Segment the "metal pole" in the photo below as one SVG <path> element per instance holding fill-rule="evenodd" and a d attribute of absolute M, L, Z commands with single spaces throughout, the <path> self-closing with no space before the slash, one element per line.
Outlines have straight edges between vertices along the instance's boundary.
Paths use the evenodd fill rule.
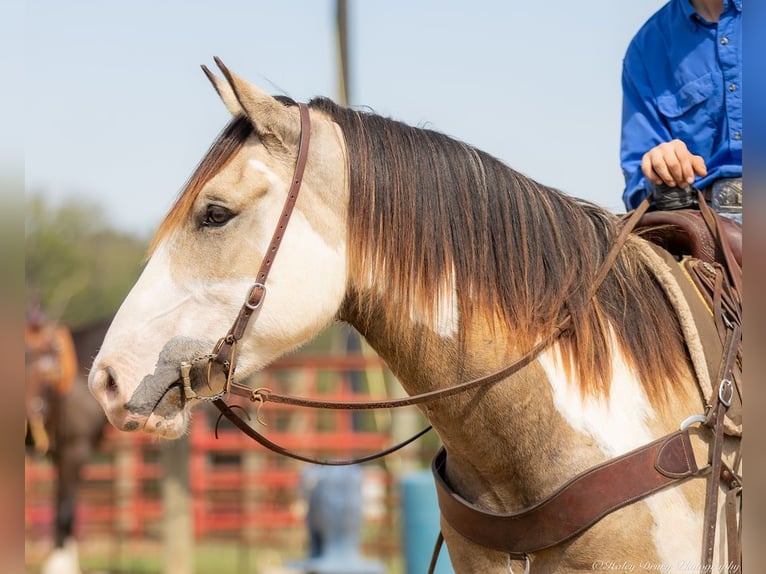
<path fill-rule="evenodd" d="M 336 0 L 336 21 L 338 48 L 339 64 L 339 69 L 338 80 L 339 84 L 338 91 L 338 103 L 343 106 L 348 106 L 351 99 L 349 91 L 349 73 L 348 50 L 348 32 L 347 9 L 347 4 L 346 0 Z"/>
<path fill-rule="evenodd" d="M 189 471 L 190 440 L 188 434 L 178 439 L 163 441 L 161 449 L 161 459 L 164 470 L 164 478 L 162 482 L 163 517 L 164 574 L 194 574 L 194 538 L 191 505 Z"/>

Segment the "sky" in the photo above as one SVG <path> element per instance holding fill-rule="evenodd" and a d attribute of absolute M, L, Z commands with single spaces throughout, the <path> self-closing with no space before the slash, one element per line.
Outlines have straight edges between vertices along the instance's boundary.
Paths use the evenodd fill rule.
<path fill-rule="evenodd" d="M 158 225 L 192 171 L 230 117 L 199 67 L 202 63 L 214 70 L 213 57 L 218 55 L 230 69 L 267 91 L 305 101 L 319 95 L 338 99 L 338 57 L 334 0 L 66 0 L 30 0 L 26 1 L 24 112 L 10 121 L 23 122 L 26 193 L 43 192 L 54 205 L 74 196 L 102 206 L 112 226 L 147 237 Z M 585 3 L 568 0 L 349 0 L 350 104 L 414 125 L 437 130 L 478 147 L 538 181 L 621 213 L 623 181 L 619 165 L 622 57 L 629 42 L 640 26 L 666 0 L 591 0 Z"/>

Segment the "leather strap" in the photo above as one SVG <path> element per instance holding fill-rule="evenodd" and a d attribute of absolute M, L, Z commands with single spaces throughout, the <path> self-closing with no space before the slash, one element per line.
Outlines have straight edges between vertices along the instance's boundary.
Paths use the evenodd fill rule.
<path fill-rule="evenodd" d="M 739 519 L 741 508 L 741 501 L 742 485 L 741 483 L 731 486 L 726 493 L 725 511 L 727 534 L 727 561 L 729 568 L 729 574 L 741 574 L 742 555 L 741 540 L 741 524 Z"/>
<path fill-rule="evenodd" d="M 718 508 L 717 504 L 723 464 L 722 457 L 724 434 L 724 416 L 734 396 L 734 385 L 731 379 L 734 362 L 739 350 L 741 339 L 741 332 L 739 324 L 734 324 L 728 335 L 717 379 L 720 385 L 715 391 L 716 396 L 711 399 L 712 408 L 704 424 L 712 428 L 714 435 L 713 449 L 711 455 L 711 473 L 707 484 L 706 502 L 703 531 L 703 550 L 701 568 L 702 573 L 710 572 L 712 567 L 715 544 L 715 538 Z"/>
<path fill-rule="evenodd" d="M 729 244 L 728 237 L 722 230 L 721 216 L 708 206 L 701 191 L 697 191 L 698 201 L 700 211 L 716 241 L 716 244 L 720 250 L 731 282 L 737 295 L 741 298 L 742 290 L 742 285 L 741 281 L 742 269 L 735 257 Z"/>
<path fill-rule="evenodd" d="M 536 344 L 524 355 L 507 366 L 493 373 L 449 387 L 436 390 L 394 399 L 386 399 L 371 401 L 327 401 L 311 398 L 283 395 L 266 388 L 252 388 L 232 381 L 230 392 L 236 395 L 245 397 L 254 402 L 271 402 L 295 406 L 323 409 L 348 410 L 365 410 L 411 406 L 449 397 L 478 387 L 494 384 L 508 377 L 528 365 L 546 348 L 556 340 L 563 330 L 569 325 L 571 318 L 567 316 L 548 336 Z"/>
<path fill-rule="evenodd" d="M 343 410 L 363 410 L 387 408 L 396 408 L 421 404 L 455 395 L 478 387 L 492 385 L 512 375 L 532 362 L 538 355 L 555 341 L 571 325 L 571 316 L 566 316 L 546 337 L 542 339 L 521 357 L 507 366 L 493 373 L 449 387 L 401 398 L 370 401 L 325 401 L 311 398 L 283 395 L 266 388 L 255 389 L 235 382 L 231 382 L 230 393 L 250 399 L 250 401 L 264 403 L 268 401 L 276 403 L 302 407 Z M 628 217 L 624 218 L 621 230 L 612 247 L 602 263 L 590 289 L 590 297 L 592 298 L 606 277 L 633 229 L 650 205 L 648 197 Z"/>
<path fill-rule="evenodd" d="M 310 140 L 310 121 L 308 107 L 303 103 L 298 103 L 301 128 L 298 154 L 292 182 L 278 222 L 264 256 L 252 287 L 233 324 L 226 335 L 215 348 L 213 361 L 224 365 L 233 359 L 232 354 L 233 347 L 243 336 L 250 320 L 256 319 L 266 294 L 266 282 L 297 200 L 299 194 L 307 160 Z"/>
<path fill-rule="evenodd" d="M 432 554 L 427 573 L 430 574 L 434 574 L 440 553 L 444 540 L 442 532 L 440 531 L 437 537 Z"/>
<path fill-rule="evenodd" d="M 716 380 L 719 386 L 713 389 L 714 394 L 709 401 L 711 406 L 704 424 L 713 430 L 714 439 L 710 462 L 711 472 L 707 486 L 703 533 L 703 545 L 700 572 L 704 574 L 711 571 L 713 562 L 718 509 L 718 495 L 721 482 L 727 487 L 727 481 L 723 479 L 726 470 L 722 457 L 724 434 L 724 417 L 735 395 L 735 363 L 740 353 L 741 339 L 742 286 L 741 281 L 742 268 L 736 260 L 729 245 L 727 236 L 723 233 L 720 216 L 708 206 L 699 190 L 697 194 L 700 211 L 707 224 L 725 263 L 724 268 L 731 288 L 725 293 L 723 277 L 718 275 L 713 289 L 713 314 L 723 343 L 723 353 Z M 731 524 L 733 512 L 736 523 L 736 513 L 731 499 L 733 487 L 729 485 L 727 495 L 727 539 L 730 567 L 740 561 L 740 532 L 736 524 Z M 730 296 L 726 306 L 722 303 L 726 295 Z M 737 484 L 736 489 L 741 494 L 741 484 Z"/>
<path fill-rule="evenodd" d="M 367 462 L 383 457 L 394 452 L 415 441 L 431 429 L 430 425 L 404 441 L 384 450 L 357 458 L 349 459 L 321 459 L 299 454 L 289 450 L 271 441 L 249 425 L 240 417 L 221 399 L 216 399 L 212 402 L 227 419 L 248 436 L 266 448 L 277 454 L 305 462 L 329 466 L 345 466 Z"/>
<path fill-rule="evenodd" d="M 585 471 L 568 482 L 551 495 L 532 507 L 519 512 L 507 514 L 483 510 L 464 499 L 451 488 L 446 477 L 447 453 L 442 447 L 432 464 L 440 509 L 444 518 L 458 533 L 480 545 L 509 553 L 516 558 L 554 546 L 571 538 L 589 527 L 608 514 L 648 495 L 693 476 L 698 472 L 687 429 L 673 433 L 628 453 Z"/>
<path fill-rule="evenodd" d="M 648 209 L 650 205 L 650 199 L 647 197 L 631 212 L 623 217 L 622 228 L 612 248 L 605 259 L 597 275 L 591 288 L 591 297 L 595 296 L 597 289 L 605 279 L 612 266 L 616 260 L 622 247 L 639 222 L 641 218 Z"/>

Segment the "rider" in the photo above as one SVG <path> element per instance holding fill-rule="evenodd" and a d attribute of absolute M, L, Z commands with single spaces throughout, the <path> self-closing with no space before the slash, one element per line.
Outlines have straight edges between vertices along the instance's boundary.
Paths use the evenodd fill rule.
<path fill-rule="evenodd" d="M 670 0 L 643 25 L 629 45 L 623 63 L 623 103 L 621 145 L 621 163 L 626 184 L 622 199 L 627 209 L 634 209 L 646 196 L 653 195 L 658 208 L 671 209 L 690 206 L 693 198 L 691 184 L 703 191 L 715 210 L 741 223 L 742 213 L 742 0 Z"/>

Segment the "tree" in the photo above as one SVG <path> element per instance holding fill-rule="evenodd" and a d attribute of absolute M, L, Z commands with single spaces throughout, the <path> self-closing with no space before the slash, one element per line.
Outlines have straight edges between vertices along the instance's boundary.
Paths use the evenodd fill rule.
<path fill-rule="evenodd" d="M 43 193 L 37 192 L 27 196 L 25 243 L 27 299 L 38 298 L 49 319 L 61 321 L 70 326 L 76 326 L 113 315 L 140 274 L 147 245 L 147 240 L 113 230 L 110 226 L 102 206 L 80 199 L 73 198 L 56 207 L 50 206 Z"/>

